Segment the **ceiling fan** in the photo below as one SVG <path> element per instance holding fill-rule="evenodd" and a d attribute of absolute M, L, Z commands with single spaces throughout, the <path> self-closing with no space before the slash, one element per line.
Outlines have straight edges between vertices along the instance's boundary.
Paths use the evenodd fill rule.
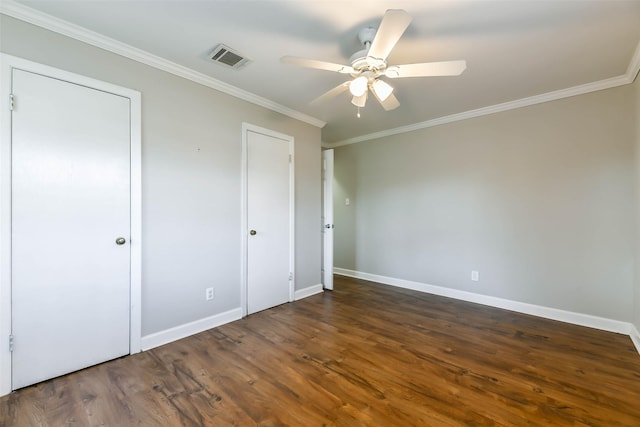
<path fill-rule="evenodd" d="M 353 79 L 345 82 L 330 90 L 311 102 L 316 102 L 330 98 L 348 90 L 353 97 L 351 102 L 359 108 L 365 106 L 369 90 L 386 111 L 393 110 L 400 105 L 397 99 L 393 94 L 393 88 L 380 77 L 396 78 L 413 77 L 448 76 L 458 76 L 466 69 L 466 61 L 462 60 L 398 65 L 388 65 L 387 58 L 391 51 L 410 24 L 412 18 L 406 11 L 390 9 L 385 14 L 378 29 L 370 27 L 362 29 L 357 36 L 365 48 L 352 55 L 349 61 L 352 65 L 342 65 L 328 62 L 289 56 L 285 56 L 280 59 L 283 63 L 296 65 L 304 67 L 337 72 L 344 74 L 350 74 Z"/>

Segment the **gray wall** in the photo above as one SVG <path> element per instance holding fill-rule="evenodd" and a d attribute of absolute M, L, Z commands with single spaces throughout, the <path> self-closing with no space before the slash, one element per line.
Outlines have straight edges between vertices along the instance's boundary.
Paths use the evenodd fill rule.
<path fill-rule="evenodd" d="M 355 196 L 355 191 L 357 187 L 356 178 L 356 174 L 352 171 L 356 161 L 355 156 L 355 150 L 338 149 L 334 151 L 334 185 L 333 189 L 334 207 L 334 223 L 336 227 L 334 234 L 334 267 L 356 266 L 356 249 L 355 240 L 357 199 Z M 346 205 L 347 197 L 350 204 Z"/>
<path fill-rule="evenodd" d="M 336 267 L 397 278 L 624 321 L 632 321 L 633 313 L 636 213 L 634 142 L 634 93 L 630 85 L 347 146 L 336 148 Z M 480 282 L 470 281 L 470 270 L 480 271 Z M 344 206 L 344 195 L 350 195 L 352 206 Z"/>
<path fill-rule="evenodd" d="M 143 336 L 240 307 L 240 227 L 241 125 L 243 121 L 293 136 L 295 140 L 296 170 L 296 287 L 300 289 L 319 284 L 321 266 L 320 211 L 320 129 L 184 79 L 12 18 L 0 15 L 0 51 L 140 91 L 142 95 L 142 148 L 143 258 L 142 308 Z M 217 288 L 214 302 L 204 302 L 204 289 L 210 286 Z"/>

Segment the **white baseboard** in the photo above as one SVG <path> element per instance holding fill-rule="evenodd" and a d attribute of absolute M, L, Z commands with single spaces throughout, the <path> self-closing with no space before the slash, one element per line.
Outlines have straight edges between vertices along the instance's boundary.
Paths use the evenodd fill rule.
<path fill-rule="evenodd" d="M 142 337 L 141 342 L 142 351 L 145 351 L 201 332 L 242 318 L 242 308 L 237 308 L 225 312 L 192 322 Z M 323 292 L 323 288 L 322 284 L 318 284 L 300 290 L 296 290 L 294 296 L 295 300 L 299 300 Z"/>
<path fill-rule="evenodd" d="M 443 287 L 367 273 L 334 267 L 334 273 L 340 275 L 362 279 L 394 286 L 452 298 L 532 315 L 545 318 L 607 331 L 629 335 L 640 353 L 640 336 L 635 328 L 631 323 L 590 315 L 530 304 Z"/>
<path fill-rule="evenodd" d="M 631 331 L 629 335 L 630 335 L 631 339 L 637 350 L 640 354 L 640 333 L 636 327 L 632 324 L 631 325 Z"/>
<path fill-rule="evenodd" d="M 202 319 L 142 337 L 141 342 L 141 346 L 144 351 L 190 336 L 198 333 L 242 318 L 242 308 L 237 308 Z"/>
<path fill-rule="evenodd" d="M 315 295 L 323 292 L 323 286 L 322 284 L 318 284 L 303 289 L 297 290 L 295 291 L 294 298 L 295 301 Z"/>

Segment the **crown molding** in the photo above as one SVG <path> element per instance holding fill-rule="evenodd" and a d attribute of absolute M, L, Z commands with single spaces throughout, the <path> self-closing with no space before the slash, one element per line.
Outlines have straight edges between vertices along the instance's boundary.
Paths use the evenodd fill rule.
<path fill-rule="evenodd" d="M 322 148 L 333 148 L 381 138 L 454 122 L 538 104 L 593 92 L 633 83 L 640 70 L 640 42 L 639 42 L 624 75 L 568 88 L 503 103 L 446 116 L 417 123 L 363 135 L 332 143 L 328 142 L 322 142 Z"/>
<path fill-rule="evenodd" d="M 326 122 L 284 106 L 206 75 L 147 52 L 72 23 L 60 19 L 18 3 L 12 0 L 1 0 L 0 5 L 0 13 L 46 29 L 94 46 L 192 81 L 254 104 L 282 114 L 320 128 L 325 126 Z"/>
<path fill-rule="evenodd" d="M 333 148 L 381 138 L 414 131 L 440 125 L 515 109 L 570 97 L 628 84 L 633 82 L 625 75 L 608 79 L 534 96 L 485 107 L 454 114 L 409 125 L 399 127 L 359 136 L 333 143 L 323 143 L 324 148 Z"/>
<path fill-rule="evenodd" d="M 0 5 L 0 13 L 7 15 L 120 55 L 195 82 L 257 105 L 285 115 L 320 128 L 325 126 L 326 122 L 284 106 L 206 75 L 87 29 L 41 12 L 10 0 L 1 0 Z M 624 75 L 582 85 L 472 110 L 412 124 L 350 138 L 336 142 L 322 142 L 322 148 L 333 148 L 405 133 L 440 125 L 561 99 L 633 83 L 640 70 L 640 41 Z"/>
<path fill-rule="evenodd" d="M 629 83 L 633 82 L 640 71 L 640 41 L 639 41 L 632 58 L 627 69 L 626 76 L 630 79 Z"/>

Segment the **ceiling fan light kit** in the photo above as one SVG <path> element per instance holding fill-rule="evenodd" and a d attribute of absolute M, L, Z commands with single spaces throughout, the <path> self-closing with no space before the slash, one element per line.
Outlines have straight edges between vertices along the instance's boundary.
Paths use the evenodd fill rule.
<path fill-rule="evenodd" d="M 376 97 L 381 101 L 385 101 L 391 94 L 393 92 L 394 88 L 387 83 L 382 80 L 376 79 L 372 84 L 371 90 L 375 93 Z"/>
<path fill-rule="evenodd" d="M 364 107 L 366 103 L 367 97 L 367 93 L 365 90 L 362 95 L 358 96 L 353 96 L 352 100 L 352 104 L 358 107 Z"/>
<path fill-rule="evenodd" d="M 380 78 L 382 77 L 395 78 L 413 77 L 456 76 L 461 74 L 466 68 L 466 61 L 462 60 L 398 65 L 389 66 L 387 59 L 391 51 L 410 24 L 412 18 L 405 10 L 389 9 L 385 14 L 378 28 L 367 27 L 359 31 L 358 37 L 365 48 L 351 55 L 350 62 L 351 66 L 289 56 L 281 57 L 283 63 L 347 74 L 353 77 L 352 81 L 343 83 L 322 95 L 313 102 L 330 98 L 348 90 L 353 97 L 351 102 L 359 108 L 365 106 L 369 89 L 381 105 L 386 111 L 393 110 L 400 105 L 393 93 L 394 88 Z"/>
<path fill-rule="evenodd" d="M 368 81 L 367 77 L 363 76 L 359 76 L 354 79 L 349 85 L 349 90 L 354 97 L 359 97 L 363 95 L 367 91 Z"/>

